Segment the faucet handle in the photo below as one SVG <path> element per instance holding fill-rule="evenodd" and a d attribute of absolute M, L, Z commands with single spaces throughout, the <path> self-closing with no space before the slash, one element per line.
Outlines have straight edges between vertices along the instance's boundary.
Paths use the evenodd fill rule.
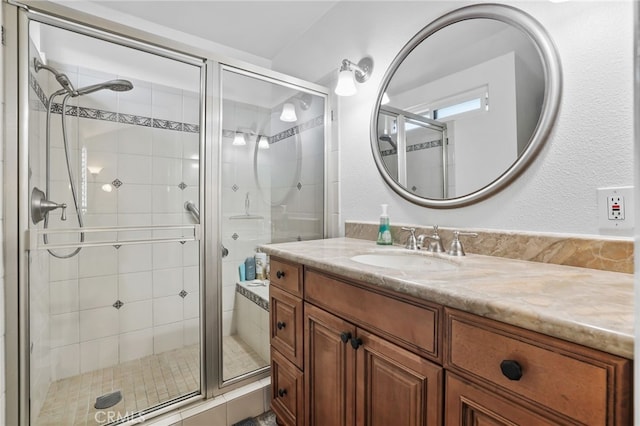
<path fill-rule="evenodd" d="M 417 240 L 415 234 L 415 228 L 407 227 L 403 227 L 400 229 L 405 230 L 410 232 L 405 248 L 409 249 L 410 250 L 417 250 L 418 248 Z"/>
<path fill-rule="evenodd" d="M 451 243 L 450 250 L 449 248 L 448 254 L 452 256 L 465 256 L 465 253 L 462 244 L 459 239 L 459 236 L 467 236 L 475 238 L 479 235 L 474 232 L 466 232 L 454 231 L 453 233 L 454 237 Z"/>

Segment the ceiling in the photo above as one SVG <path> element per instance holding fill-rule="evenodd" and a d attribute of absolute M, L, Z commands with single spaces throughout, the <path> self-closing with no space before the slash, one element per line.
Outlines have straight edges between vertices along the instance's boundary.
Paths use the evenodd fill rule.
<path fill-rule="evenodd" d="M 103 0 L 90 2 L 102 7 L 109 9 L 192 35 L 267 59 L 272 60 L 293 41 L 302 35 L 341 0 L 255 1 L 238 0 L 234 1 L 202 0 L 198 1 L 125 1 Z"/>

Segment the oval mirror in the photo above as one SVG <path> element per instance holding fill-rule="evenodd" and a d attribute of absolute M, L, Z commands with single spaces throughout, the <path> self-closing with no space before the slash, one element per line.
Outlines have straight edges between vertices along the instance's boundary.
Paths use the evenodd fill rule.
<path fill-rule="evenodd" d="M 385 181 L 398 193 L 414 203 L 429 207 L 458 207 L 483 199 L 506 186 L 532 161 L 549 134 L 559 107 L 561 87 L 560 63 L 553 43 L 541 25 L 529 15 L 510 6 L 486 4 L 468 6 L 452 11 L 430 23 L 408 42 L 392 62 L 382 81 L 371 121 L 371 145 L 376 164 Z"/>

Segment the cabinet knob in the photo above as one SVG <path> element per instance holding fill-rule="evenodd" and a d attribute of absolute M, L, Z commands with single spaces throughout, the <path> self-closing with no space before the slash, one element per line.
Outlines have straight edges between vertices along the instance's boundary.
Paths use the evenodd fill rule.
<path fill-rule="evenodd" d="M 351 338 L 350 342 L 353 349 L 357 350 L 362 344 L 362 339 L 358 338 Z"/>
<path fill-rule="evenodd" d="M 342 332 L 340 336 L 341 341 L 346 344 L 351 338 L 352 336 L 350 332 Z"/>
<path fill-rule="evenodd" d="M 281 330 L 286 327 L 286 323 L 281 321 L 277 322 L 277 327 L 280 331 Z"/>
<path fill-rule="evenodd" d="M 278 390 L 278 394 L 280 397 L 284 397 L 287 393 L 286 389 L 281 389 L 283 388 L 279 389 Z"/>
<path fill-rule="evenodd" d="M 278 270 L 276 273 L 276 275 L 278 279 L 281 279 L 285 276 L 285 272 L 283 271 Z"/>
<path fill-rule="evenodd" d="M 513 381 L 519 381 L 523 374 L 522 368 L 518 362 L 514 360 L 503 360 L 500 365 L 501 370 L 504 376 Z"/>

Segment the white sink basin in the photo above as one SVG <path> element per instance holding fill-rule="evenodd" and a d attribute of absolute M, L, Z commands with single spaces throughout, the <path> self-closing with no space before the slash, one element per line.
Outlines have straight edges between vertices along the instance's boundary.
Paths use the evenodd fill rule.
<path fill-rule="evenodd" d="M 357 255 L 349 258 L 356 262 L 372 266 L 394 269 L 406 269 L 432 271 L 446 271 L 459 269 L 457 264 L 446 260 L 420 254 L 405 253 L 378 253 Z"/>

